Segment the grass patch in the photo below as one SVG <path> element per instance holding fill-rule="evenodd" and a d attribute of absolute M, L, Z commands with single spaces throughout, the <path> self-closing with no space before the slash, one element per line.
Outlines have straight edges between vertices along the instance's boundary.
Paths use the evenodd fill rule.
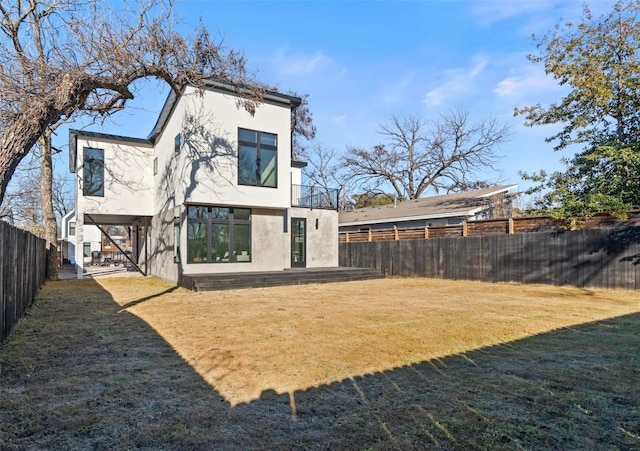
<path fill-rule="evenodd" d="M 199 293 L 174 288 L 154 278 L 51 282 L 42 291 L 35 307 L 0 352 L 0 447 L 106 447 L 115 440 L 124 447 L 321 448 L 343 449 L 480 448 L 500 449 L 552 447 L 595 448 L 640 446 L 640 364 L 637 354 L 640 325 L 640 294 L 620 291 L 588 290 L 564 287 L 393 278 L 374 281 Z"/>

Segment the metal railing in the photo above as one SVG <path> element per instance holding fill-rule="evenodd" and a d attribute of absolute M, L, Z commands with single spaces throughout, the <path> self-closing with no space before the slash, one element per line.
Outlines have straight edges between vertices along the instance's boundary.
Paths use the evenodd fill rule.
<path fill-rule="evenodd" d="M 338 210 L 339 202 L 340 189 L 329 188 L 325 188 L 318 186 L 292 185 L 291 190 L 291 206 L 294 207 L 310 208 L 325 209 L 333 209 Z"/>

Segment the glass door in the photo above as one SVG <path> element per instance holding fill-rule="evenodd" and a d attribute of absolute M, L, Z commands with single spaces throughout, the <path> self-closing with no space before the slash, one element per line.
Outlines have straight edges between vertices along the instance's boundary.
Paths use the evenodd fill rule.
<path fill-rule="evenodd" d="M 292 218 L 291 231 L 291 267 L 300 267 L 304 268 L 306 265 L 306 219 L 302 218 Z"/>

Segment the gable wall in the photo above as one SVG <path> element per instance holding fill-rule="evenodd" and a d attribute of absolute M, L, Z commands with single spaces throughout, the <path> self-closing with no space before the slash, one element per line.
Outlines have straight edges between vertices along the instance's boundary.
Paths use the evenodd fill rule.
<path fill-rule="evenodd" d="M 291 169 L 290 164 L 290 110 L 289 106 L 264 103 L 258 107 L 254 117 L 241 107 L 237 107 L 235 97 L 208 89 L 201 95 L 193 88 L 188 88 L 179 100 L 162 133 L 156 141 L 155 156 L 158 160 L 158 174 L 153 178 L 156 187 L 155 204 L 156 213 L 186 202 L 200 204 L 276 208 L 287 208 L 290 204 Z M 237 143 L 238 127 L 277 134 L 278 138 L 278 188 L 272 188 L 237 185 L 238 147 Z M 181 132 L 181 148 L 179 154 L 174 153 L 174 138 Z"/>

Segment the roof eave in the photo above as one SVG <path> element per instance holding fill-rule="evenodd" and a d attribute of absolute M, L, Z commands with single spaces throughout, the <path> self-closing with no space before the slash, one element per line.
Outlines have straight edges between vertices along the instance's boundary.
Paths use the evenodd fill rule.
<path fill-rule="evenodd" d="M 173 111 L 180 96 L 184 93 L 186 87 L 185 85 L 178 94 L 172 89 L 167 97 L 156 122 L 148 137 L 151 142 L 155 142 L 156 138 L 160 135 Z M 289 105 L 292 110 L 296 109 L 303 102 L 300 97 L 284 94 L 273 91 L 266 91 L 263 99 L 282 104 Z M 227 92 L 234 95 L 241 93 L 247 94 L 251 91 L 245 87 L 240 87 L 229 83 L 213 80 L 206 82 L 205 88 L 216 89 Z"/>
<path fill-rule="evenodd" d="M 364 220 L 340 223 L 338 224 L 342 226 L 363 225 L 370 224 L 384 223 L 401 222 L 432 219 L 471 216 L 475 215 L 479 209 L 476 209 L 446 213 L 412 216 L 376 219 Z"/>

